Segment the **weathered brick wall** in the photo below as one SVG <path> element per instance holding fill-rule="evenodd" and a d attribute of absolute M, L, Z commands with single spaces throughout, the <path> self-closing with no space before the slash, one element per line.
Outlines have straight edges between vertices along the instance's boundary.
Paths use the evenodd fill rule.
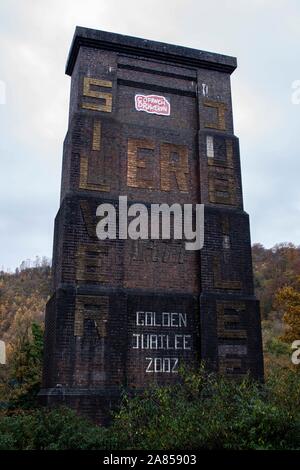
<path fill-rule="evenodd" d="M 238 140 L 233 133 L 230 76 L 235 67 L 235 58 L 80 28 L 76 32 L 67 67 L 67 73 L 72 75 L 68 132 L 64 143 L 61 194 L 61 206 L 56 219 L 53 256 L 53 296 L 47 307 L 46 322 L 46 346 L 42 400 L 47 404 L 63 402 L 104 423 L 107 412 L 115 403 L 122 387 L 138 391 L 152 383 L 165 384 L 177 381 L 179 364 L 196 365 L 203 358 L 210 368 L 226 375 L 240 377 L 249 371 L 257 378 L 263 377 L 259 309 L 253 294 L 253 280 L 248 216 L 243 210 L 242 189 Z M 96 235 L 96 208 L 100 203 L 110 202 L 118 209 L 119 195 L 127 196 L 130 203 L 154 203 L 205 204 L 205 239 L 202 251 L 186 251 L 183 240 L 99 240 Z M 151 114 L 135 109 L 135 94 L 163 96 L 170 104 L 170 115 Z"/>
<path fill-rule="evenodd" d="M 62 203 L 56 222 L 55 235 L 56 243 L 54 249 L 54 284 L 57 288 L 61 284 L 106 286 L 128 288 L 138 288 L 162 291 L 200 293 L 199 275 L 200 276 L 199 252 L 185 250 L 184 240 L 99 240 L 96 235 L 96 226 L 97 222 L 96 209 L 100 203 L 113 203 L 118 211 L 118 204 L 115 200 L 99 198 L 84 198 L 78 195 L 65 197 Z"/>

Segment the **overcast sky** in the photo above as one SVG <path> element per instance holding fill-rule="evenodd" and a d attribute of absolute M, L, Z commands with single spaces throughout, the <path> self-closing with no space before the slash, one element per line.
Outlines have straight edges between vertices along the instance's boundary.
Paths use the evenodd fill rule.
<path fill-rule="evenodd" d="M 300 154 L 300 104 L 292 104 L 292 83 L 300 78 L 300 0 L 97 0 L 0 0 L 0 122 L 1 128 L 0 151 L 1 160 L 0 203 L 0 267 L 13 269 L 25 259 L 43 255 L 51 257 L 54 219 L 59 202 L 62 145 L 67 126 L 70 78 L 64 74 L 66 59 L 76 25 L 141 37 L 236 56 L 238 60 L 238 68 L 232 76 L 232 84 L 235 130 L 240 142 L 245 210 L 250 213 L 252 242 L 262 242 L 267 248 L 286 240 L 300 245 Z"/>

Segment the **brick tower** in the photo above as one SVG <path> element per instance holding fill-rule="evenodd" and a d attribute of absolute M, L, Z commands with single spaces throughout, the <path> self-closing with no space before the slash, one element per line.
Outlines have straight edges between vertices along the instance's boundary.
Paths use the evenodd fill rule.
<path fill-rule="evenodd" d="M 60 209 L 56 217 L 53 256 L 53 294 L 47 305 L 43 386 L 39 396 L 44 404 L 64 403 L 102 423 L 106 422 L 109 410 L 119 398 L 121 388 L 140 391 L 152 383 L 169 384 L 177 380 L 180 363 L 194 365 L 203 359 L 209 368 L 231 377 L 243 376 L 248 372 L 260 380 L 263 376 L 260 318 L 258 301 L 254 298 L 249 222 L 243 206 L 238 138 L 234 136 L 231 98 L 230 75 L 236 67 L 236 58 L 157 42 L 77 27 L 67 63 L 66 73 L 71 76 L 71 90 L 68 131 L 64 143 Z M 129 203 L 205 204 L 205 235 L 203 250 L 187 251 L 182 240 L 99 240 L 96 235 L 97 205 L 108 202 L 118 208 L 120 194 L 127 197 Z"/>

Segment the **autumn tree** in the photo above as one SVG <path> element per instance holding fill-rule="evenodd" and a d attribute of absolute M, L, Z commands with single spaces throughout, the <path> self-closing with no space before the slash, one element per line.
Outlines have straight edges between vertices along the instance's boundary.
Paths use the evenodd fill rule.
<path fill-rule="evenodd" d="M 8 387 L 9 385 L 9 392 L 8 397 L 10 402 L 13 407 L 20 406 L 24 408 L 34 406 L 36 401 L 36 396 L 40 388 L 42 368 L 43 348 L 43 329 L 38 323 L 33 322 L 23 335 L 17 335 L 16 341 L 12 350 L 11 355 Z"/>
<path fill-rule="evenodd" d="M 252 251 L 253 265 L 255 285 L 255 292 L 260 301 L 261 313 L 264 320 L 271 318 L 274 313 L 274 299 L 275 293 L 286 285 L 293 286 L 296 278 L 300 273 L 300 248 L 290 243 L 280 243 L 269 249 L 265 248 L 260 244 L 253 244 Z"/>
<path fill-rule="evenodd" d="M 300 276 L 296 276 L 296 277 L 292 285 L 287 285 L 283 287 L 278 290 L 275 296 L 275 302 L 274 306 L 283 313 L 283 318 L 285 329 L 284 335 L 282 337 L 283 340 L 290 343 L 296 340 L 300 340 Z"/>

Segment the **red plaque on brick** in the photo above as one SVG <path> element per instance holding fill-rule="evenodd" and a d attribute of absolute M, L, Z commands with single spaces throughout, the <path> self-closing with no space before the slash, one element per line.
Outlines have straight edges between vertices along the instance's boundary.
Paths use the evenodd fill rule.
<path fill-rule="evenodd" d="M 156 114 L 160 115 L 169 116 L 170 114 L 170 102 L 163 96 L 151 94 L 152 95 L 135 94 L 135 109 L 138 111 L 143 111 L 152 114 Z"/>

